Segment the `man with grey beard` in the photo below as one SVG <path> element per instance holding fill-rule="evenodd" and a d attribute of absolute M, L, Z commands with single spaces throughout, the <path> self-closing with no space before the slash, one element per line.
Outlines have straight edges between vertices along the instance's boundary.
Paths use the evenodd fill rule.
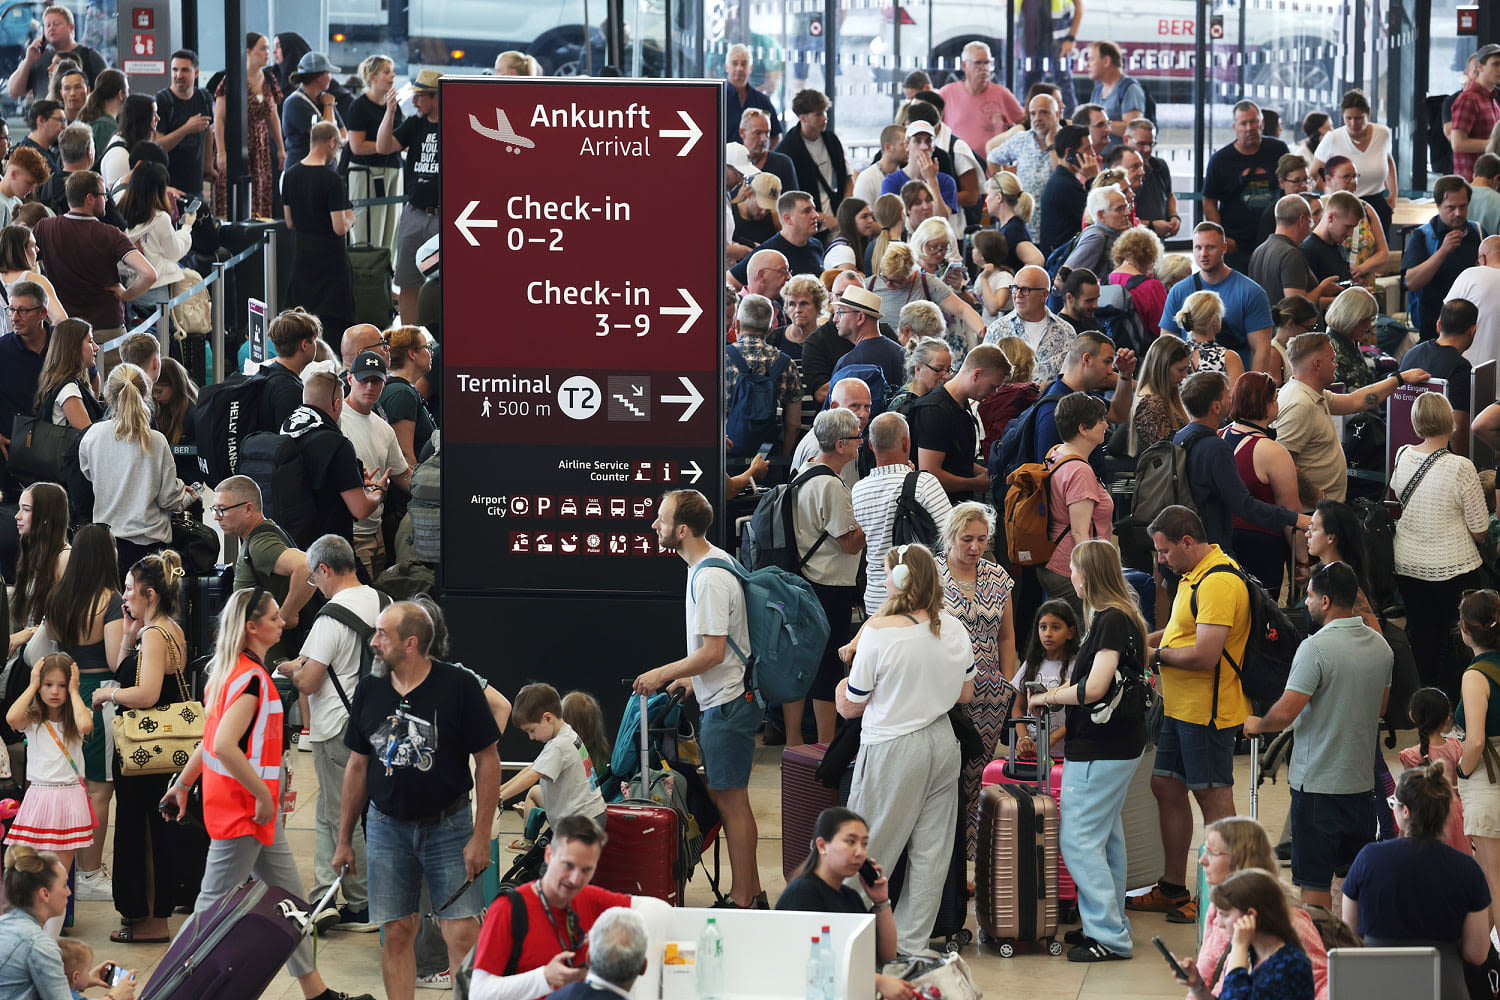
<path fill-rule="evenodd" d="M 360 680 L 353 694 L 343 742 L 351 752 L 344 776 L 339 834 L 331 865 L 334 872 L 359 873 L 353 846 L 353 831 L 365 813 L 369 882 L 368 917 L 383 929 L 382 978 L 390 1000 L 413 1000 L 417 973 L 413 945 L 418 928 L 422 885 L 441 906 L 440 923 L 453 970 L 476 941 L 485 899 L 477 879 L 489 864 L 490 833 L 498 802 L 500 764 L 496 749 L 500 732 L 477 681 L 466 671 L 430 658 L 435 623 L 418 603 L 398 601 L 379 614 L 370 644 L 377 654 L 375 673 Z"/>
<path fill-rule="evenodd" d="M 379 612 L 390 603 L 390 598 L 358 580 L 356 556 L 347 539 L 326 533 L 309 546 L 307 557 L 308 578 L 327 602 L 317 613 L 299 658 L 285 661 L 278 667 L 309 700 L 308 736 L 320 789 L 315 814 L 314 899 L 321 899 L 336 878 L 332 862 L 342 806 L 343 776 L 351 753 L 343 740 L 349 717 L 350 699 L 364 673 L 372 671 L 370 642 Z M 378 928 L 369 921 L 364 836 L 358 823 L 350 836 L 357 870 L 345 878 L 340 886 L 346 903 L 320 912 L 314 919 L 321 933 L 334 929 L 367 932 Z"/>

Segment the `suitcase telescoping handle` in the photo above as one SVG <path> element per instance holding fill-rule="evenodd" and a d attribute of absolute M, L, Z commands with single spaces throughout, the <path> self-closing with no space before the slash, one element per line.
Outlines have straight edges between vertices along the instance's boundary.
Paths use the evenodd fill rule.
<path fill-rule="evenodd" d="M 1036 784 L 1041 791 L 1050 793 L 1050 774 L 1051 766 L 1050 749 L 1046 736 L 1050 719 L 1050 712 L 1044 712 L 1043 717 L 1023 716 L 1004 720 L 1001 731 L 1015 729 L 1009 737 L 1009 758 L 1005 769 L 1008 775 L 1019 780 L 1026 780 L 1021 766 L 1017 760 L 1017 750 L 1022 729 L 1026 725 L 1036 725 L 1039 738 L 1036 741 L 1038 749 Z"/>
<path fill-rule="evenodd" d="M 1250 736 L 1250 743 L 1249 809 L 1250 818 L 1258 821 L 1258 789 L 1260 781 L 1261 763 L 1261 741 L 1259 736 Z"/>

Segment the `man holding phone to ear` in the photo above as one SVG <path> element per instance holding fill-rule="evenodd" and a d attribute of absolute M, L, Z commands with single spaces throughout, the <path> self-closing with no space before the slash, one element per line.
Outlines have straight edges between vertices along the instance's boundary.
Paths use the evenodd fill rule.
<path fill-rule="evenodd" d="M 1041 202 L 1042 225 L 1037 245 L 1044 255 L 1050 255 L 1053 250 L 1067 243 L 1080 233 L 1087 200 L 1087 185 L 1099 172 L 1099 162 L 1092 150 L 1088 129 L 1074 125 L 1065 125 L 1058 129 L 1052 148 L 1060 162 L 1042 189 Z"/>

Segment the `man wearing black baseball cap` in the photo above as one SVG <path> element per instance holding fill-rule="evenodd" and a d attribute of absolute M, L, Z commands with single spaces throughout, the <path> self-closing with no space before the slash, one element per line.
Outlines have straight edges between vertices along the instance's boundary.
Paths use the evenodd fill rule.
<path fill-rule="evenodd" d="M 389 487 L 409 491 L 411 470 L 403 455 L 394 432 L 387 421 L 374 410 L 387 381 L 388 371 L 384 356 L 370 349 L 356 356 L 347 376 L 349 389 L 339 420 L 339 428 L 351 442 L 362 465 L 367 469 L 390 468 Z M 373 581 L 387 564 L 381 525 L 384 505 L 383 501 L 371 513 L 355 522 L 353 543 L 356 556 Z"/>

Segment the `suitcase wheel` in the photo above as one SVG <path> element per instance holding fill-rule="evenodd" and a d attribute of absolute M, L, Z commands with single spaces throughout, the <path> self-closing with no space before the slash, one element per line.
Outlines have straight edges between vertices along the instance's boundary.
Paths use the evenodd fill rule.
<path fill-rule="evenodd" d="M 1047 943 L 1047 950 L 1048 954 L 1054 957 L 1059 956 L 1063 953 L 1063 946 L 1062 942 L 1055 940 L 1049 940 Z"/>
<path fill-rule="evenodd" d="M 1004 941 L 998 945 L 998 952 L 1001 957 L 1008 959 L 1014 957 L 1016 950 L 1014 944 L 1009 941 Z"/>

